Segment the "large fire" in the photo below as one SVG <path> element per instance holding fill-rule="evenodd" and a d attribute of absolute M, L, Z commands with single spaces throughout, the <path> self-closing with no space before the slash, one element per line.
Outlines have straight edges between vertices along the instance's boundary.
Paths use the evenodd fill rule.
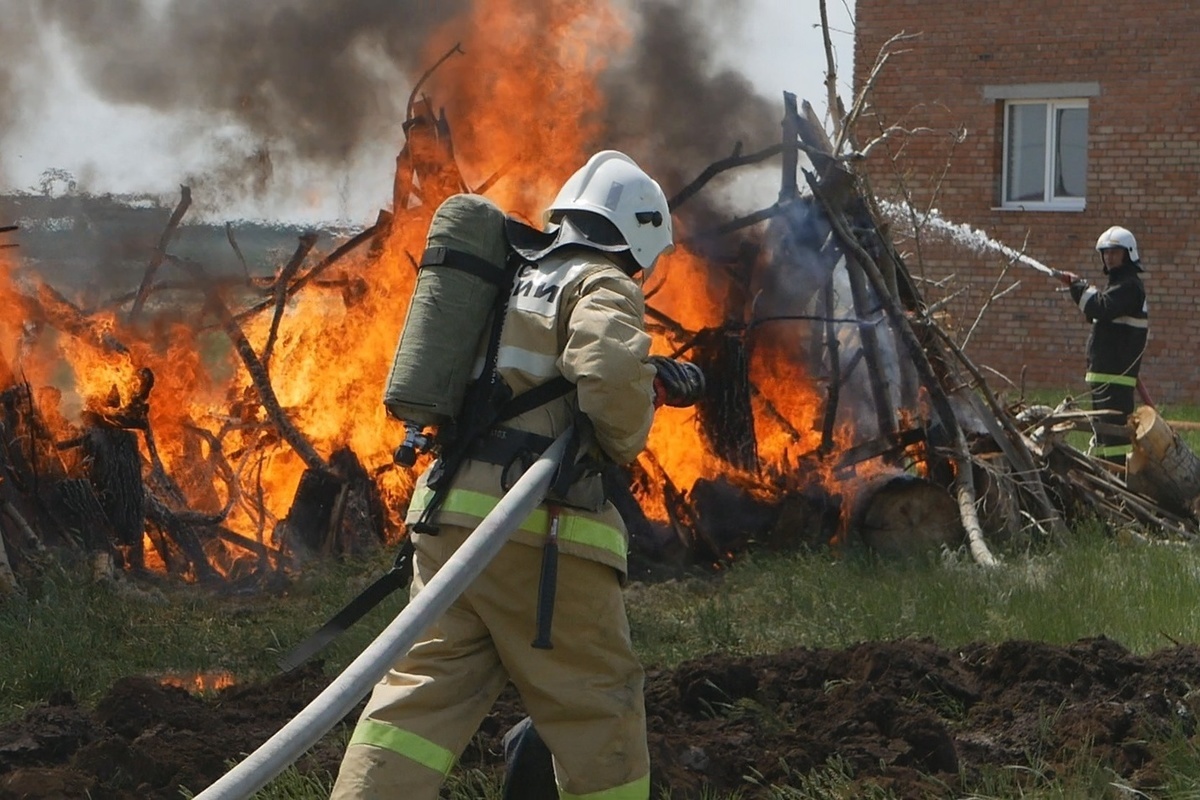
<path fill-rule="evenodd" d="M 286 516 L 307 463 L 280 437 L 254 396 L 250 375 L 211 316 L 150 305 L 145 316 L 129 325 L 122 315 L 88 316 L 72 329 L 72 309 L 41 289 L 21 284 L 5 264 L 0 281 L 3 310 L 0 356 L 19 382 L 62 388 L 61 403 L 44 413 L 58 420 L 54 438 L 68 441 L 92 418 L 146 412 L 155 450 L 144 435 L 137 438 L 145 465 L 156 459 L 183 491 L 189 508 L 214 514 L 229 506 L 223 525 L 249 540 L 270 546 L 271 524 Z M 548 15 L 557 30 L 546 34 L 546 8 L 536 12 L 515 0 L 478 2 L 467 24 L 451 24 L 427 45 L 430 63 L 458 44 L 467 57 L 450 59 L 433 76 L 428 88 L 468 115 L 454 128 L 456 160 L 469 184 L 499 173 L 487 194 L 502 206 L 533 221 L 559 185 L 595 148 L 603 99 L 597 76 L 630 36 L 620 15 L 603 3 L 554 2 Z M 399 198 L 385 246 L 368 254 L 363 247 L 342 262 L 368 288 L 351 296 L 311 286 L 289 298 L 275 334 L 268 370 L 280 407 L 323 459 L 348 446 L 376 481 L 395 523 L 412 489 L 413 472 L 392 466 L 392 451 L 403 431 L 385 416 L 381 393 L 414 282 L 413 261 L 421 252 L 434 198 L 460 188 L 437 185 L 427 172 L 419 189 L 427 202 Z M 778 471 L 820 445 L 820 398 L 795 353 L 771 339 L 749 340 L 759 462 Z M 663 260 L 648 290 L 651 306 L 691 332 L 722 326 L 729 279 L 693 252 L 681 247 Z M 707 447 L 692 410 L 664 409 L 659 411 L 648 447 L 658 465 L 685 491 L 698 479 L 741 474 Z M 272 308 L 239 320 L 253 350 L 261 355 L 272 332 Z M 219 442 L 234 479 L 213 475 L 212 448 Z M 676 353 L 688 343 L 659 331 L 654 352 Z M 642 497 L 648 515 L 662 519 L 661 497 Z M 163 567 L 146 542 L 147 565 Z M 252 488 L 257 501 L 238 497 Z"/>

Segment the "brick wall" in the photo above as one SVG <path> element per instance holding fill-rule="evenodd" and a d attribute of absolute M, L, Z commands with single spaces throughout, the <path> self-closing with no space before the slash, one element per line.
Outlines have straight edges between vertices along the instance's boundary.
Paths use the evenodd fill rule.
<path fill-rule="evenodd" d="M 855 87 L 863 87 L 884 41 L 901 32 L 921 34 L 897 46 L 870 94 L 872 110 L 855 129 L 860 146 L 890 125 L 931 130 L 897 137 L 872 152 L 864 167 L 879 198 L 896 200 L 906 189 L 919 208 L 936 207 L 948 221 L 968 224 L 1047 265 L 1076 272 L 1103 283 L 1095 240 L 1109 225 L 1124 225 L 1138 237 L 1150 306 L 1151 330 L 1142 376 L 1159 403 L 1200 403 L 1200 112 L 1200 2 L 1061 0 L 1057 2 L 964 3 L 956 0 L 856 0 Z M 960 340 L 975 326 L 966 349 L 971 358 L 1029 386 L 1082 390 L 1087 323 L 1055 281 L 1026 266 L 1005 267 L 1009 259 L 986 250 L 982 256 L 921 231 L 915 238 L 898 225 L 894 235 L 912 272 L 937 281 L 953 275 L 942 287 L 924 283 L 927 301 L 959 293 L 944 306 Z M 983 87 L 1049 83 L 1098 84 L 1099 94 L 1089 97 L 1086 211 L 998 211 L 1002 162 L 1002 101 L 985 99 Z M 989 296 L 1019 280 L 1021 287 L 988 303 Z"/>

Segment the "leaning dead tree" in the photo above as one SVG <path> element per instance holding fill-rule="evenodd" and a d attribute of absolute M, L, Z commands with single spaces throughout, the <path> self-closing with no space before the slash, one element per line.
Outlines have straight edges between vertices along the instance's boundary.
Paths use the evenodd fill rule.
<path fill-rule="evenodd" d="M 810 106 L 786 94 L 782 144 L 747 156 L 739 152 L 714 164 L 672 201 L 674 207 L 696 195 L 714 175 L 779 155 L 783 166 L 778 202 L 693 238 L 720 236 L 766 222 L 762 256 L 753 264 L 727 264 L 725 270 L 738 275 L 725 325 L 716 330 L 688 331 L 651 307 L 651 316 L 660 331 L 704 366 L 718 389 L 698 410 L 702 428 L 715 453 L 755 475 L 739 474 L 733 485 L 700 482 L 689 491 L 668 491 L 670 523 L 690 542 L 704 541 L 714 558 L 748 542 L 778 540 L 785 526 L 797 524 L 797 506 L 809 506 L 798 525 L 811 527 L 830 503 L 843 504 L 831 533 L 827 514 L 818 532 L 798 535 L 816 542 L 856 537 L 880 552 L 911 553 L 961 542 L 981 565 L 996 563 L 995 546 L 1013 539 L 1062 542 L 1072 523 L 1093 516 L 1112 529 L 1135 525 L 1147 534 L 1193 539 L 1198 531 L 1192 505 L 1200 491 L 1200 461 L 1146 408 L 1133 417 L 1135 453 L 1127 476 L 1068 444 L 1066 433 L 1092 429 L 1089 412 L 1070 411 L 1036 416 L 1020 405 L 1010 406 L 989 386 L 984 369 L 972 361 L 938 321 L 893 243 L 866 183 L 854 169 L 864 156 L 843 127 L 837 143 L 830 143 Z M 753 416 L 780 419 L 770 403 L 752 402 L 766 393 L 746 367 L 754 351 L 769 344 L 768 323 L 788 331 L 775 337 L 808 344 L 808 377 L 825 388 L 817 424 L 821 443 L 778 464 L 759 460 Z M 644 468 L 652 482 L 667 477 L 652 465 Z M 797 497 L 812 497 L 819 482 L 821 501 L 797 503 Z M 805 432 L 791 429 L 798 444 Z"/>

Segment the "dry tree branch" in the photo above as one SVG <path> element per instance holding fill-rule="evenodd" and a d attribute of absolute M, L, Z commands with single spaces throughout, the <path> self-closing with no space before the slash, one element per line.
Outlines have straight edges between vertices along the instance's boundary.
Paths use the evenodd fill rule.
<path fill-rule="evenodd" d="M 1052 531 L 1057 534 L 1066 533 L 1065 525 L 1048 497 L 1038 476 L 1038 469 L 1024 435 L 1019 431 L 1011 418 L 1000 406 L 980 370 L 946 332 L 936 325 L 930 325 L 933 331 L 970 374 L 979 390 L 973 397 L 982 397 L 992 415 L 980 414 L 994 439 L 1017 469 L 1023 487 L 1028 481 L 1028 489 L 1038 507 L 1041 518 L 1048 520 Z M 1000 430 L 993 430 L 993 425 L 998 423 Z"/>
<path fill-rule="evenodd" d="M 864 146 L 847 155 L 847 159 L 856 160 L 866 159 L 877 146 L 897 136 L 903 136 L 906 140 L 912 136 L 920 134 L 938 133 L 935 129 L 923 126 L 909 129 L 899 125 L 892 125 L 880 131 L 882 132 Z"/>
<path fill-rule="evenodd" d="M 956 291 L 927 306 L 924 313 L 929 317 L 941 310 L 967 291 L 965 288 Z"/>
<path fill-rule="evenodd" d="M 261 359 L 264 369 L 269 370 L 270 360 L 288 295 L 287 291 L 292 278 L 296 274 L 309 252 L 319 239 L 315 232 L 307 232 L 299 236 L 297 248 L 289 261 L 281 271 L 275 282 L 274 291 L 274 311 L 266 342 L 263 348 Z"/>
<path fill-rule="evenodd" d="M 190 186 L 180 186 L 181 198 L 169 219 L 166 227 L 162 233 L 158 244 L 148 264 L 128 315 L 128 319 L 131 323 L 140 312 L 148 294 L 155 274 L 167 254 L 166 250 L 191 202 Z"/>
<path fill-rule="evenodd" d="M 312 445 L 286 415 L 278 401 L 265 368 L 234 316 L 215 290 L 210 288 L 206 290 L 207 306 L 217 317 L 222 328 L 233 343 L 245 366 L 258 395 L 259 400 L 282 438 L 288 442 L 309 468 L 328 473 L 328 467 Z M 168 256 L 169 260 L 187 270 L 200 286 L 208 286 L 207 274 L 203 266 L 196 262 L 173 256 Z"/>
<path fill-rule="evenodd" d="M 965 350 L 971 337 L 993 302 L 1002 298 L 1021 286 L 1021 281 L 1018 280 L 1001 291 L 997 292 L 995 287 L 1003 278 L 1007 271 L 1007 267 L 1001 273 L 987 299 L 978 311 L 975 319 L 964 337 L 960 346 Z"/>
<path fill-rule="evenodd" d="M 672 197 L 668 203 L 669 208 L 673 211 L 697 193 L 713 178 L 720 173 L 737 167 L 758 163 L 782 152 L 785 146 L 781 143 L 775 144 L 757 152 L 745 155 L 741 153 L 742 144 L 737 142 L 732 153 L 729 157 L 712 163 L 695 179 Z"/>
<path fill-rule="evenodd" d="M 826 0 L 820 0 L 819 5 L 823 43 L 826 59 L 826 74 L 824 82 L 826 89 L 829 114 L 832 120 L 834 137 L 840 138 L 843 124 L 844 109 L 836 89 L 837 70 L 831 40 L 827 9 Z"/>
<path fill-rule="evenodd" d="M 866 99 L 873 88 L 886 63 L 891 56 L 907 52 L 906 50 L 895 51 L 891 49 L 896 42 L 917 38 L 922 34 L 907 34 L 902 31 L 887 40 L 880 49 L 868 78 L 841 124 L 841 129 L 836 138 L 832 152 L 835 157 L 839 155 L 849 133 L 855 126 L 859 117 L 866 106 Z"/>
<path fill-rule="evenodd" d="M 231 222 L 227 221 L 225 225 L 226 236 L 242 267 L 247 285 L 251 284 L 251 277 L 248 264 L 236 240 Z"/>

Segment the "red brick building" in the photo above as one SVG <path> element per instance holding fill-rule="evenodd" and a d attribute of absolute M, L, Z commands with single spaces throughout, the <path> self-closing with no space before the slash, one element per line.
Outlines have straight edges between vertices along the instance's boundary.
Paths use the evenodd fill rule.
<path fill-rule="evenodd" d="M 865 167 L 878 197 L 897 201 L 906 187 L 918 209 L 935 208 L 949 222 L 966 224 L 1050 267 L 1072 271 L 1104 284 L 1095 239 L 1112 224 L 1123 225 L 1136 234 L 1150 306 L 1150 339 L 1141 374 L 1159 404 L 1200 403 L 1200 3 L 1184 0 L 1061 0 L 1057 2 L 964 3 L 959 0 L 856 0 L 855 87 L 861 91 L 886 41 L 900 33 L 914 35 L 896 43 L 869 96 L 870 109 L 854 131 L 860 148 L 891 126 L 904 128 L 870 151 Z M 894 236 L 914 274 L 937 280 L 953 275 L 942 287 L 925 283 L 927 301 L 959 292 L 946 306 L 960 342 L 979 318 L 966 349 L 969 356 L 1019 382 L 1024 370 L 1026 385 L 1082 391 L 1087 323 L 1054 279 L 1020 263 L 1007 268 L 1009 257 L 984 249 L 984 256 L 935 236 L 933 226 L 895 227 Z M 988 299 L 1020 280 L 1020 287 L 988 303 Z"/>

